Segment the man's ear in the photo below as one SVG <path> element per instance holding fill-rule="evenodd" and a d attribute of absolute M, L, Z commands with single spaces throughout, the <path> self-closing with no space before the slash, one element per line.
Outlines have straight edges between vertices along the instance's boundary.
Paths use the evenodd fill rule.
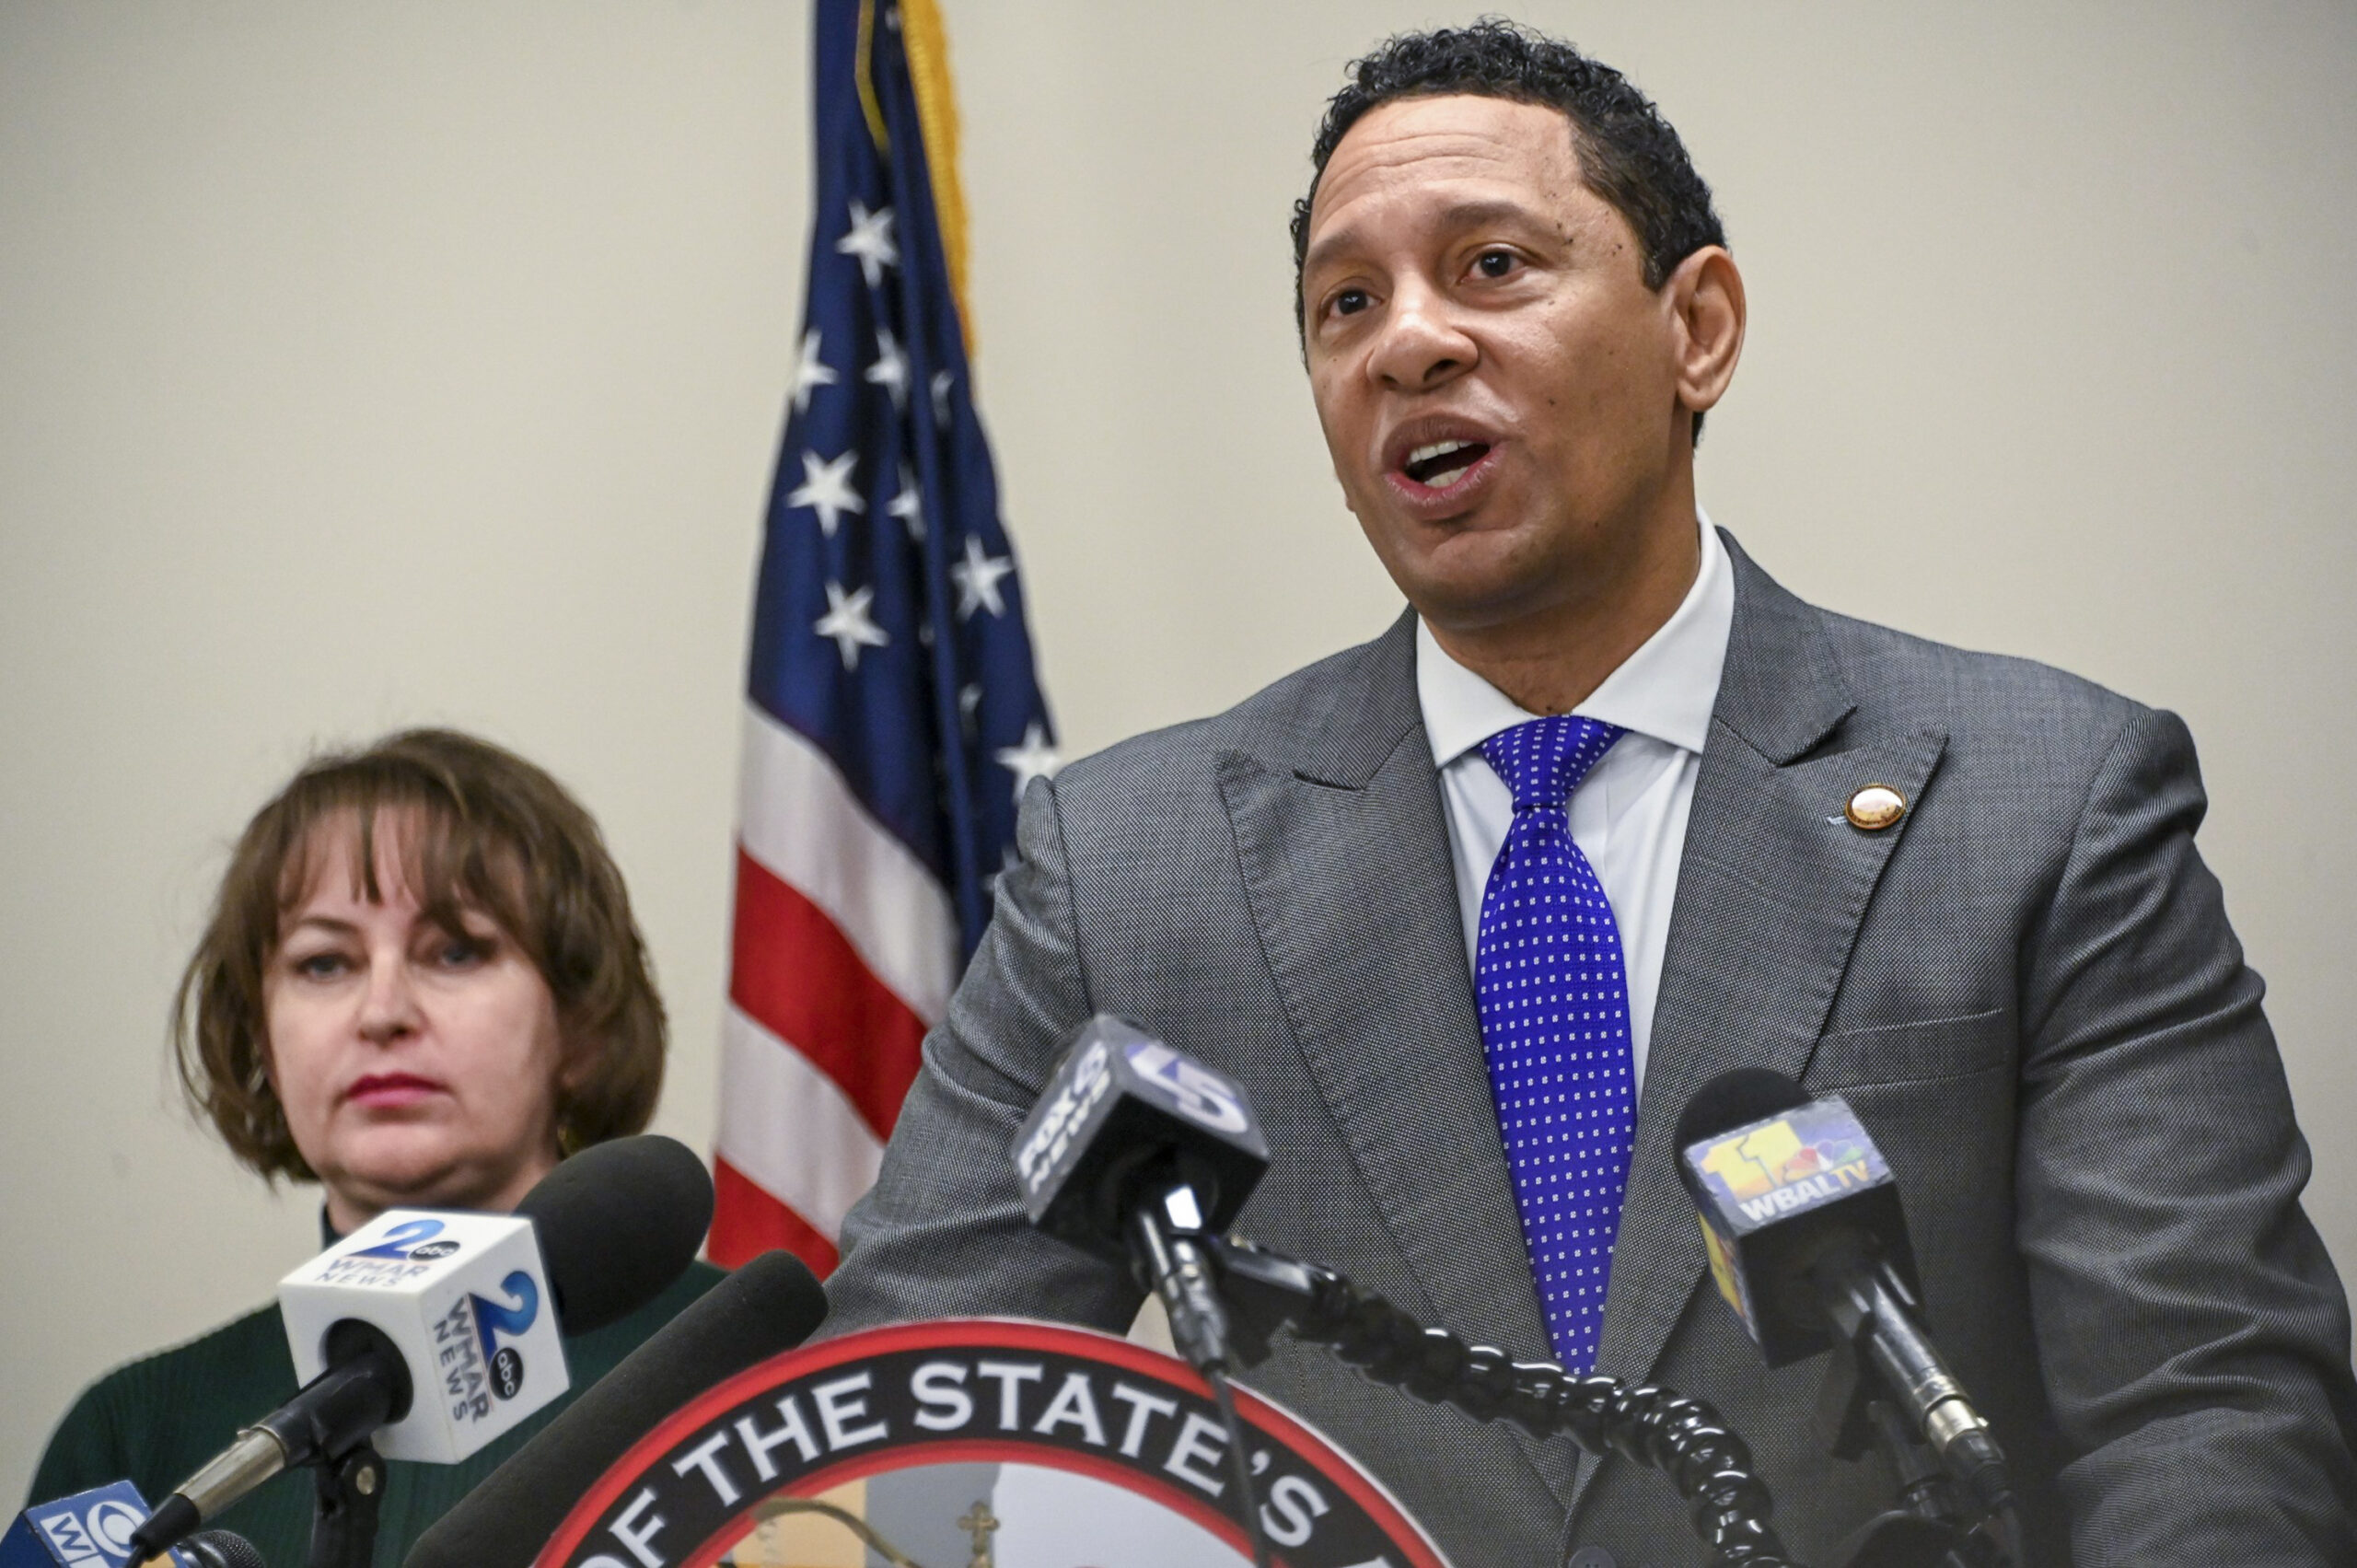
<path fill-rule="evenodd" d="M 1698 414 L 1716 405 L 1731 382 L 1746 335 L 1747 306 L 1743 282 L 1731 254 L 1722 246 L 1706 246 L 1686 258 L 1664 285 L 1663 294 L 1672 321 L 1678 401 L 1683 407 Z"/>

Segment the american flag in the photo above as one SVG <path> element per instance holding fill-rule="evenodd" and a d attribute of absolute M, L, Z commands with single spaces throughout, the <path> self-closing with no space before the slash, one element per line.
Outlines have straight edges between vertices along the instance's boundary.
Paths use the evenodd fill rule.
<path fill-rule="evenodd" d="M 940 20 L 932 0 L 816 0 L 816 203 L 807 304 L 756 589 L 741 784 L 733 956 L 723 1062 L 711 1256 L 726 1265 L 783 1245 L 826 1272 L 844 1213 L 871 1182 L 931 1026 L 989 918 L 991 884 L 1011 854 L 1020 789 L 1055 767 L 1054 734 L 1039 687 L 989 451 L 971 401 L 956 134 Z"/>

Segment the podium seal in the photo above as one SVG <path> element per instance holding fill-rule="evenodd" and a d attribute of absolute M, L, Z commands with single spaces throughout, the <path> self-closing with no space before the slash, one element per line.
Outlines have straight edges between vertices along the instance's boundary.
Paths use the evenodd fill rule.
<path fill-rule="evenodd" d="M 953 1319 L 876 1330 L 788 1353 L 739 1374 L 681 1408 L 639 1442 L 581 1498 L 538 1559 L 536 1568 L 1249 1568 L 1249 1551 L 1226 1451 L 1227 1434 L 1209 1389 L 1186 1364 L 1120 1339 L 1074 1328 L 1003 1319 Z M 1448 1568 L 1440 1551 L 1376 1481 L 1311 1427 L 1265 1399 L 1237 1388 L 1262 1528 L 1285 1568 Z"/>

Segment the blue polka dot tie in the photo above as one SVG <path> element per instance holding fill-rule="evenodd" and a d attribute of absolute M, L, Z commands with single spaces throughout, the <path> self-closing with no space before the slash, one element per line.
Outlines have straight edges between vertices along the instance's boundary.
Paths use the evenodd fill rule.
<path fill-rule="evenodd" d="M 1485 885 L 1478 932 L 1475 989 L 1499 1124 L 1544 1315 L 1557 1360 L 1573 1373 L 1592 1369 L 1600 1336 L 1609 1268 L 1633 1141 L 1636 1098 L 1627 983 L 1618 929 L 1603 887 L 1570 832 L 1567 806 L 1572 792 L 1623 732 L 1617 726 L 1573 714 L 1526 722 L 1490 738 L 1481 753 L 1513 793 L 1515 819 Z"/>

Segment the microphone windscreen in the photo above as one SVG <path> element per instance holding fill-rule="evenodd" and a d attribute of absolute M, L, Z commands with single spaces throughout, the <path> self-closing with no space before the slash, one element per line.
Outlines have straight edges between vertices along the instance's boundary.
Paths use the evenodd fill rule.
<path fill-rule="evenodd" d="M 1735 1069 L 1716 1076 L 1698 1089 L 1680 1113 L 1675 1136 L 1675 1148 L 1681 1153 L 1698 1143 L 1754 1121 L 1760 1121 L 1807 1103 L 1808 1098 L 1797 1083 L 1768 1068 L 1750 1067 Z"/>
<path fill-rule="evenodd" d="M 269 1568 L 266 1561 L 251 1542 L 232 1531 L 215 1529 L 198 1532 L 182 1544 L 180 1551 L 202 1568 Z"/>
<path fill-rule="evenodd" d="M 714 1188 L 701 1159 L 681 1144 L 661 1135 L 646 1134 L 597 1144 L 563 1160 L 517 1203 L 516 1214 L 533 1220 L 563 1330 L 569 1335 L 586 1333 L 626 1316 L 656 1298 L 684 1272 L 702 1243 L 714 1209 Z"/>
<path fill-rule="evenodd" d="M 687 1401 L 740 1371 L 802 1343 L 827 1315 L 824 1290 L 807 1268 L 790 1253 L 773 1250 L 748 1262 L 680 1313 L 520 1448 L 423 1535 L 404 1560 L 404 1568 L 528 1568 L 575 1504 L 631 1446 Z"/>

